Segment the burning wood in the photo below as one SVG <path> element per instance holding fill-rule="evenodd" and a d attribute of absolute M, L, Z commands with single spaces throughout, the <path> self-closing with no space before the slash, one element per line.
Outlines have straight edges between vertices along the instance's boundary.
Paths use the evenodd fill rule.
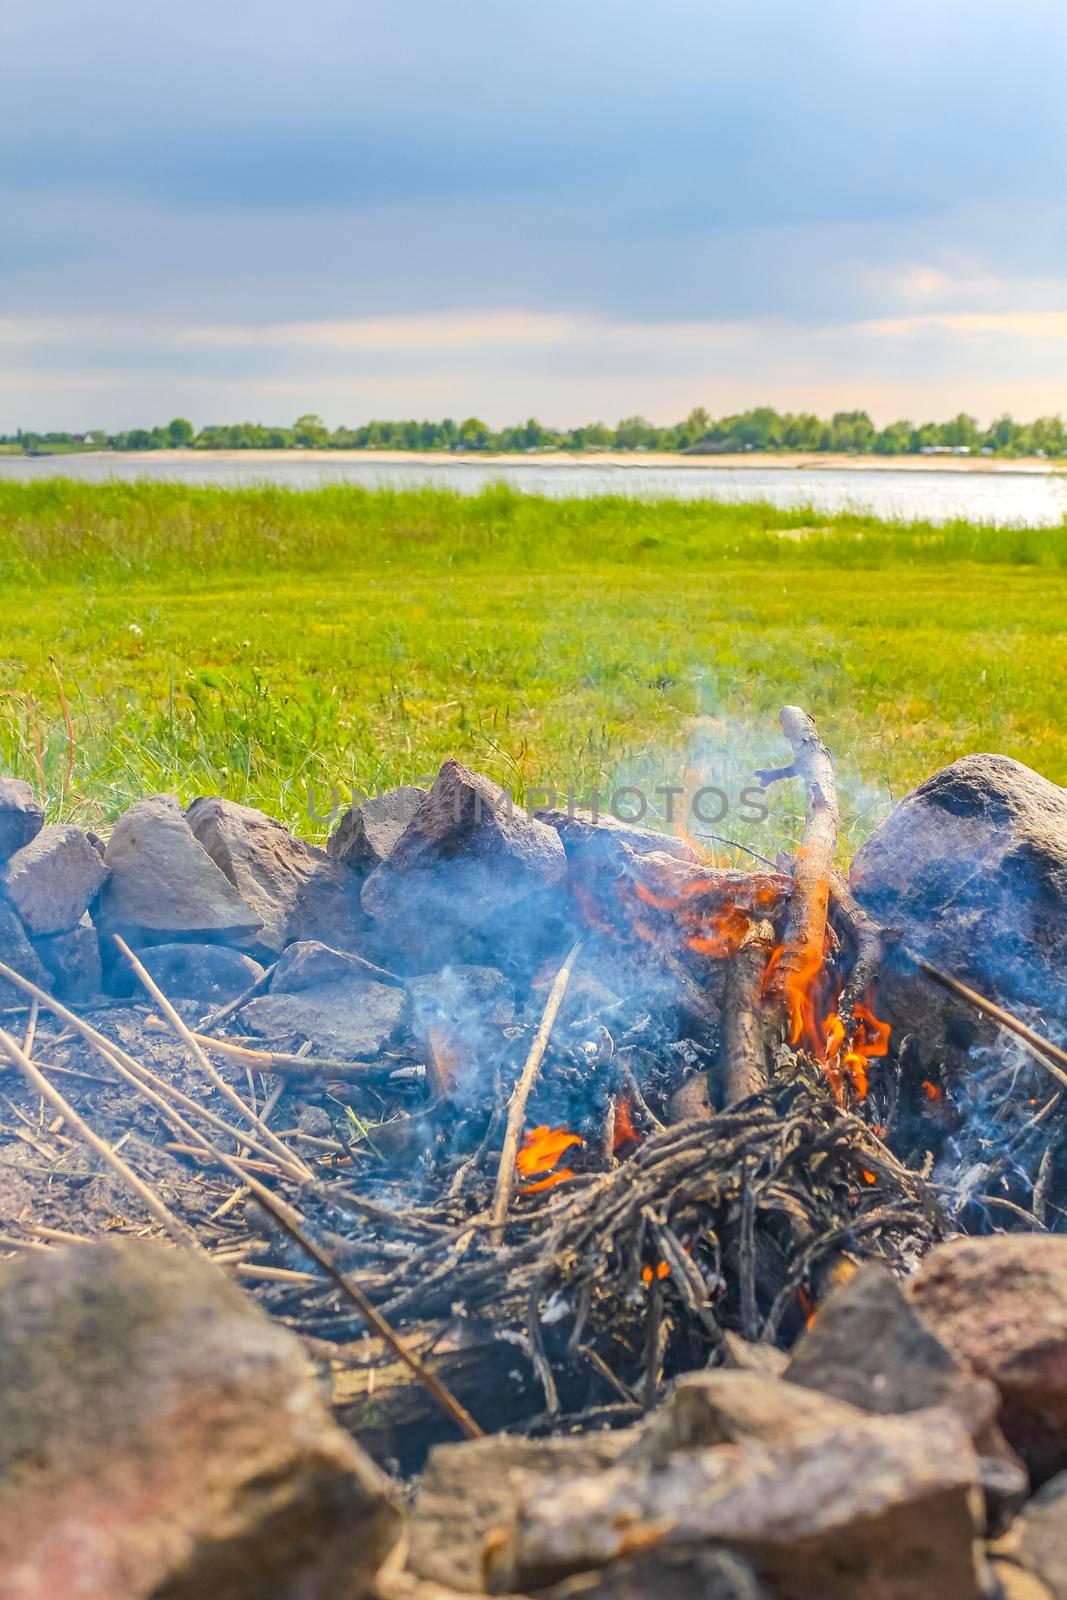
<path fill-rule="evenodd" d="M 851 1325 L 848 1294 L 884 1308 L 899 1345 L 916 1345 L 906 1311 L 855 1269 L 869 1263 L 902 1275 L 954 1229 L 1054 1228 L 1067 1203 L 1059 1112 L 1067 1057 L 1031 1014 L 1028 1021 L 885 932 L 837 869 L 838 806 L 831 758 L 807 714 L 787 707 L 781 717 L 793 761 L 762 779 L 803 781 L 807 820 L 789 870 L 726 871 L 635 827 L 562 826 L 515 808 L 495 818 L 496 789 L 450 762 L 431 795 L 408 794 L 372 857 L 289 850 L 283 830 L 216 807 L 228 841 L 192 827 L 176 803 L 142 806 L 109 856 L 102 900 L 50 909 L 31 851 L 13 875 L 41 927 L 72 916 L 96 948 L 98 904 L 116 937 L 99 946 L 107 983 L 121 989 L 120 961 L 146 989 L 155 1016 L 117 995 L 89 1020 L 49 991 L 21 923 L 0 951 L 4 998 L 31 1012 L 0 1032 L 13 1125 L 0 1134 L 0 1201 L 14 1184 L 0 1247 L 38 1258 L 78 1236 L 154 1228 L 207 1253 L 343 1369 L 337 1401 L 346 1426 L 417 1469 L 430 1442 L 508 1424 L 537 1432 L 637 1425 L 679 1374 L 729 1360 L 739 1336 L 767 1352 L 814 1340 L 792 1375 L 821 1373 Z M 895 1002 L 909 966 L 1016 1035 L 1027 1056 L 994 1051 L 965 1076 L 946 1050 L 931 1062 Z M 566 1498 L 541 1510 L 509 1509 L 514 1581 L 539 1581 L 625 1554 L 570 1518 Z M 1015 1513 L 1019 1469 L 955 1408 L 981 1456 L 977 1469 L 930 1487 L 960 1509 L 980 1480 L 988 1525 Z M 619 1466 L 618 1497 L 650 1539 L 686 1476 L 675 1440 L 655 1469 Z M 727 1538 L 756 1467 L 748 1457 L 736 1469 L 702 1461 L 709 1515 L 692 1523 L 695 1540 Z M 927 1423 L 883 1432 L 837 1416 L 854 1448 L 886 1449 L 900 1468 L 886 1516 L 894 1526 Z M 176 907 L 152 908 L 149 878 L 173 860 L 191 920 L 182 960 L 153 956 L 149 937 L 182 938 Z M 233 997 L 167 995 L 163 973 L 231 973 Z M 358 930 L 359 949 L 334 949 L 299 934 L 311 883 L 319 926 Z M 774 1593 L 785 1580 L 763 1523 L 744 1549 Z M 969 1375 L 941 1391 L 890 1369 L 894 1396 L 973 1397 Z M 971 1581 L 960 1511 L 946 1583 Z M 85 1167 L 98 1156 L 126 1187 L 122 1201 Z M 228 963 L 190 955 L 213 928 L 223 943 Z M 409 944 L 403 922 L 425 904 L 434 923 Z M 881 1549 L 856 1536 L 876 1594 Z M 508 921 L 510 874 L 521 884 L 525 919 Z M 857 1470 L 856 1527 L 875 1490 Z M 859 1358 L 849 1399 L 875 1381 Z M 671 1573 L 688 1552 L 656 1548 Z M 463 892 L 453 940 L 448 913 L 452 893 Z M 140 830 L 159 831 L 139 864 Z M 699 1449 L 746 1449 L 731 1438 Z"/>

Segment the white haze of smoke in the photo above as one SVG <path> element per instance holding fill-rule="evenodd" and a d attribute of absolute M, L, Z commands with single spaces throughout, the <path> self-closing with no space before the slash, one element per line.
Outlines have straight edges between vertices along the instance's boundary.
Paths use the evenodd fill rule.
<path fill-rule="evenodd" d="M 774 715 L 764 721 L 707 710 L 690 723 L 684 755 L 654 751 L 620 764 L 600 803 L 605 811 L 617 797 L 617 810 L 642 825 L 685 836 L 716 854 L 729 849 L 728 841 L 773 861 L 779 852 L 794 850 L 803 832 L 805 812 L 803 787 L 797 780 L 783 780 L 762 791 L 755 773 L 787 766 L 792 754 Z M 849 857 L 889 814 L 894 804 L 887 785 L 867 777 L 854 753 L 831 748 L 841 813 L 842 852 Z M 642 800 L 648 805 L 642 819 L 638 817 Z M 667 796 L 670 785 L 685 792 Z"/>

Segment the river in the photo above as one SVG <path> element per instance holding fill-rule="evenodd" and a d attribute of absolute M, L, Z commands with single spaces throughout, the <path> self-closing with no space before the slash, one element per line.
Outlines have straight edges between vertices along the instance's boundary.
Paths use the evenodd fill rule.
<path fill-rule="evenodd" d="M 578 461 L 453 460 L 446 458 L 379 459 L 370 455 L 330 457 L 272 453 L 268 456 L 204 453 L 189 456 L 93 454 L 29 458 L 0 456 L 0 480 L 26 481 L 63 475 L 84 482 L 148 480 L 231 486 L 270 483 L 300 490 L 341 483 L 401 489 L 433 484 L 472 494 L 493 483 L 506 482 L 518 490 L 555 497 L 618 494 L 642 498 L 709 499 L 732 502 L 764 500 L 784 508 L 806 506 L 823 513 L 855 509 L 884 517 L 944 521 L 957 517 L 994 524 L 1052 525 L 1067 520 L 1067 474 L 1038 470 L 805 468 L 769 465 L 736 467 L 660 464 L 650 457 L 633 463 Z"/>

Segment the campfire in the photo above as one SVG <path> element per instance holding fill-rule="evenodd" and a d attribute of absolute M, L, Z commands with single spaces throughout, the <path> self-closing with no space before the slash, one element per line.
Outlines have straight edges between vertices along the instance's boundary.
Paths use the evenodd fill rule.
<path fill-rule="evenodd" d="M 433 1581 L 472 1591 L 644 1595 L 634 1561 L 676 1593 L 920 1595 L 923 1570 L 950 1596 L 993 1592 L 978 1538 L 1004 1533 L 1035 1480 L 1067 1467 L 1067 1438 L 1032 1449 L 1032 1418 L 1014 1428 L 970 1352 L 938 1343 L 898 1284 L 923 1278 L 963 1232 L 1016 1248 L 1058 1224 L 1066 1053 L 1052 1037 L 1064 1015 L 1031 991 L 977 987 L 982 962 L 948 970 L 946 923 L 929 942 L 911 900 L 932 858 L 888 872 L 877 835 L 847 877 L 839 866 L 839 802 L 831 757 L 807 713 L 787 706 L 779 719 L 792 758 L 757 781 L 803 786 L 806 826 L 791 855 L 724 869 L 688 841 L 573 811 L 526 814 L 485 779 L 450 761 L 431 790 L 397 790 L 348 813 L 324 853 L 257 813 L 217 800 L 146 799 L 121 818 L 105 847 L 72 828 L 47 828 L 25 784 L 0 783 L 2 1051 L 6 1059 L 0 1250 L 31 1275 L 130 1235 L 167 1240 L 171 1258 L 224 1271 L 329 1374 L 333 1419 L 394 1476 L 427 1471 L 411 1530 L 412 1567 L 364 1575 L 399 1597 Z M 810 1505 L 792 1544 L 752 1509 L 781 1482 L 816 1487 L 831 1458 L 839 1462 L 834 1517 L 864 1534 L 836 1545 Z M 430 1533 L 468 1470 L 492 1505 L 441 1561 Z M 872 1402 L 873 1353 L 897 1338 L 898 1403 Z M 950 1556 L 900 1508 L 942 1504 L 957 1533 Z M 380 1525 L 395 1492 L 361 1478 Z M 886 1469 L 878 1486 L 859 1463 L 865 1451 Z"/>

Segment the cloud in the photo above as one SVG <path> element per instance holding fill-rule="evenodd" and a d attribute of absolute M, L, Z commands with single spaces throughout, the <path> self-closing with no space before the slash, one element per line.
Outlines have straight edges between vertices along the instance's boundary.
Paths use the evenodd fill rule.
<path fill-rule="evenodd" d="M 535 13 L 489 0 L 413 0 L 392 9 L 354 1 L 188 0 L 182 8 L 147 8 L 130 0 L 41 0 L 0 8 L 0 142 L 16 155 L 0 170 L 0 311 L 27 382 L 42 426 L 67 406 L 57 374 L 98 375 L 101 399 L 134 422 L 152 380 L 183 409 L 282 403 L 272 385 L 307 385 L 303 405 L 357 416 L 388 401 L 418 413 L 452 402 L 488 413 L 652 410 L 715 394 L 849 392 L 848 404 L 910 383 L 917 412 L 949 384 L 993 382 L 988 349 L 996 344 L 1005 398 L 1049 381 L 1038 330 L 1065 308 L 1067 105 L 1060 82 L 1067 27 L 1063 0 L 1017 0 L 1009 26 L 991 0 L 892 0 L 889 5 L 706 0 L 543 0 Z M 10 368 L 3 379 L 4 411 L 26 421 Z"/>

